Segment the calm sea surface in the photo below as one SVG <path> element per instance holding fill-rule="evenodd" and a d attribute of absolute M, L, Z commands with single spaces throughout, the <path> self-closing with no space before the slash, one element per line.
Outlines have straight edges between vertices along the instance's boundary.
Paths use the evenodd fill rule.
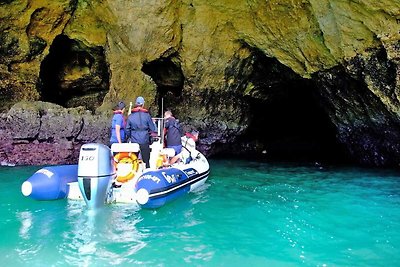
<path fill-rule="evenodd" d="M 393 170 L 371 170 L 358 168 L 286 164 L 257 163 L 247 161 L 211 160 L 211 173 L 206 185 L 197 192 L 189 194 L 157 210 L 142 210 L 126 205 L 110 205 L 95 213 L 87 211 L 83 202 L 64 200 L 41 202 L 25 198 L 20 192 L 21 183 L 40 167 L 0 167 L 0 174 L 0 262 L 1 266 L 236 266 L 400 266 L 400 172 Z"/>

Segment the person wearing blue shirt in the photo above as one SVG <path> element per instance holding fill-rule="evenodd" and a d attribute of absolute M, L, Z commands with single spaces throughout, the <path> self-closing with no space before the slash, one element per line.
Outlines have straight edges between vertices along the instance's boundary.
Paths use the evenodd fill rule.
<path fill-rule="evenodd" d="M 146 165 L 146 169 L 150 167 L 149 160 L 150 162 L 150 133 L 154 133 L 157 131 L 154 123 L 147 109 L 144 108 L 144 104 L 145 102 L 143 97 L 139 96 L 136 100 L 135 106 L 132 110 L 132 113 L 128 116 L 126 128 L 126 137 L 131 139 L 129 140 L 134 143 L 138 143 L 140 147 L 140 151 L 142 158 Z"/>
<path fill-rule="evenodd" d="M 125 103 L 121 101 L 114 107 L 113 112 L 114 114 L 112 120 L 111 133 L 110 142 L 110 146 L 114 143 L 121 143 L 125 141 L 125 119 L 124 117 Z"/>

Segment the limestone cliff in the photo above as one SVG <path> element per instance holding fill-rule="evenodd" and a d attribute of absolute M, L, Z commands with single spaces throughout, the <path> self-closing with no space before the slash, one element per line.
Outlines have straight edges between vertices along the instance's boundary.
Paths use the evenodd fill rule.
<path fill-rule="evenodd" d="M 187 124 L 200 129 L 203 148 L 211 152 L 244 150 L 274 152 L 279 144 L 298 146 L 296 139 L 307 140 L 306 145 L 330 143 L 325 149 L 334 149 L 337 141 L 351 158 L 363 163 L 378 165 L 397 165 L 400 161 L 400 108 L 399 101 L 400 77 L 400 2 L 393 0 L 374 1 L 370 0 L 287 0 L 249 1 L 154 0 L 142 1 L 112 0 L 107 1 L 61 0 L 57 1 L 33 0 L 9 0 L 0 2 L 0 100 L 4 112 L 20 100 L 52 102 L 70 108 L 82 106 L 98 113 L 107 111 L 116 100 L 133 101 L 136 96 L 143 95 L 155 116 L 160 110 L 162 97 L 167 108 L 172 108 L 175 114 Z M 258 133 L 262 124 L 268 128 L 268 132 Z"/>

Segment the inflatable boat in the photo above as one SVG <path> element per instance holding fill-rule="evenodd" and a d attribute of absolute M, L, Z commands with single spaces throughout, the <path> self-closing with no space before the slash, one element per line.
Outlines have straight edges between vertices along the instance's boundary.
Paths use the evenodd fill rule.
<path fill-rule="evenodd" d="M 90 209 L 98 208 L 108 203 L 129 203 L 146 208 L 158 208 L 186 193 L 195 190 L 204 184 L 209 175 L 209 164 L 204 155 L 195 149 L 190 152 L 190 156 L 181 160 L 170 166 L 166 164 L 169 157 L 173 156 L 174 152 L 167 148 L 163 148 L 162 139 L 159 135 L 157 140 L 151 144 L 150 168 L 146 168 L 145 164 L 141 159 L 139 144 L 133 143 L 112 144 L 111 148 L 102 144 L 93 143 L 85 144 L 81 147 L 77 165 L 65 165 L 45 167 L 37 171 L 22 184 L 21 189 L 23 195 L 36 200 L 54 200 L 59 199 L 84 200 Z"/>

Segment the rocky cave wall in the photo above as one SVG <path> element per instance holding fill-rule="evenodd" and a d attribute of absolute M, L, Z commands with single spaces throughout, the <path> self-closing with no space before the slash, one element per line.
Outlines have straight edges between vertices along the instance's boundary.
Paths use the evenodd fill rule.
<path fill-rule="evenodd" d="M 322 149 L 330 149 L 344 145 L 332 154 L 345 155 L 361 163 L 377 165 L 397 165 L 400 160 L 398 152 L 399 137 L 400 37 L 400 2 L 391 0 L 373 1 L 322 0 L 221 1 L 213 2 L 199 0 L 131 1 L 124 0 L 102 1 L 65 0 L 61 1 L 4 1 L 0 3 L 0 74 L 1 108 L 9 114 L 2 116 L 7 121 L 11 120 L 10 107 L 21 100 L 54 102 L 69 108 L 81 106 L 107 118 L 111 106 L 116 100 L 133 101 L 137 95 L 143 95 L 153 114 L 160 114 L 160 100 L 164 99 L 165 107 L 170 108 L 186 125 L 201 130 L 201 148 L 208 153 L 251 151 L 258 153 L 315 155 Z M 271 130 L 260 136 L 258 129 L 260 120 Z M 294 148 L 287 152 L 285 146 Z M 36 140 L 40 143 L 52 140 Z"/>

